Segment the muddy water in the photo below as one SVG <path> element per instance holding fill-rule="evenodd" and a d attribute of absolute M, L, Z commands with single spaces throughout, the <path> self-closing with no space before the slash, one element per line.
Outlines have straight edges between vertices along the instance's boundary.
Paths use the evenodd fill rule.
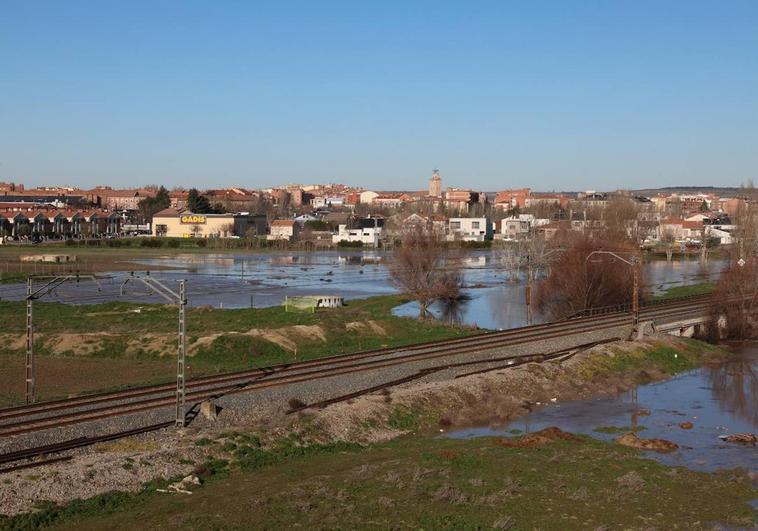
<path fill-rule="evenodd" d="M 708 471 L 741 467 L 754 474 L 758 474 L 758 448 L 721 441 L 718 436 L 736 433 L 758 433 L 758 342 L 733 347 L 734 355 L 728 362 L 716 366 L 700 368 L 667 381 L 640 386 L 633 390 L 614 397 L 545 405 L 527 416 L 500 427 L 482 427 L 451 432 L 449 436 L 458 438 L 511 435 L 517 430 L 528 432 L 551 426 L 609 441 L 618 437 L 621 433 L 604 433 L 597 428 L 639 426 L 639 437 L 668 439 L 677 443 L 681 449 L 671 454 L 648 452 L 649 456 L 666 464 L 686 466 L 693 469 Z M 685 422 L 693 423 L 692 429 L 684 429 L 679 425 Z M 647 411 L 649 415 L 636 414 L 641 410 Z"/>

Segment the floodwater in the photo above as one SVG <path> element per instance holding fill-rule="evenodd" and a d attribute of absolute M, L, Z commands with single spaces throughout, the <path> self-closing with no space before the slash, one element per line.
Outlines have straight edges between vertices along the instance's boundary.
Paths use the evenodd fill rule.
<path fill-rule="evenodd" d="M 619 433 L 603 433 L 595 430 L 605 427 L 645 427 L 637 434 L 643 438 L 660 438 L 670 440 L 678 444 L 681 449 L 669 454 L 646 452 L 651 457 L 665 464 L 685 466 L 696 470 L 711 471 L 741 467 L 754 474 L 758 474 L 758 447 L 749 446 L 722 441 L 719 436 L 740 433 L 758 433 L 758 343 L 746 343 L 734 347 L 734 356 L 723 364 L 700 368 L 667 381 L 639 386 L 633 390 L 614 397 L 563 403 L 548 404 L 526 416 L 497 428 L 486 427 L 474 428 L 451 432 L 448 436 L 456 438 L 511 435 L 512 430 L 531 432 L 550 426 L 556 426 L 565 431 L 584 434 L 607 441 L 620 437 Z M 687 430 L 679 427 L 682 422 L 691 422 L 694 428 Z M 637 415 L 640 410 L 650 411 L 648 416 Z"/>
<path fill-rule="evenodd" d="M 150 275 L 176 290 L 178 280 L 187 279 L 188 301 L 191 306 L 212 306 L 218 308 L 263 307 L 281 305 L 286 296 L 321 294 L 343 296 L 346 300 L 395 293 L 397 289 L 382 261 L 387 255 L 379 251 L 352 251 L 291 252 L 236 254 L 181 254 L 138 261 L 145 270 L 160 268 Z M 526 325 L 525 285 L 524 272 L 507 273 L 503 255 L 495 250 L 474 251 L 466 260 L 464 277 L 468 299 L 453 306 L 432 305 L 430 312 L 441 319 L 458 324 L 467 324 L 492 329 L 506 329 Z M 121 300 L 150 303 L 164 301 L 137 282 L 128 282 L 122 296 L 121 288 L 129 273 L 113 272 L 101 279 L 99 285 L 86 281 L 76 284 L 64 284 L 44 298 L 73 304 Z M 701 282 L 716 277 L 724 264 L 716 259 L 702 266 L 696 261 L 677 262 L 653 262 L 645 265 L 652 289 L 660 291 L 675 285 Z M 19 300 L 25 296 L 25 285 L 0 285 L 0 299 Z M 408 303 L 395 309 L 395 315 L 416 317 L 419 313 L 416 303 Z M 540 316 L 535 313 L 534 322 L 541 322 Z"/>

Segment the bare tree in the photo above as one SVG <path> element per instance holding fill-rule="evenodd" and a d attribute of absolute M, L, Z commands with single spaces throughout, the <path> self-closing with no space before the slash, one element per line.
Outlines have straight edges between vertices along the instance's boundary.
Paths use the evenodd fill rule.
<path fill-rule="evenodd" d="M 713 302 L 711 306 L 711 320 L 709 324 L 709 333 L 713 339 L 748 339 L 758 337 L 758 257 L 751 256 L 741 262 L 732 263 L 730 267 L 722 273 L 713 295 Z M 721 321 L 726 327 L 719 333 L 718 326 Z"/>
<path fill-rule="evenodd" d="M 395 247 L 391 260 L 388 265 L 393 280 L 404 294 L 419 303 L 419 318 L 426 318 L 429 305 L 438 300 L 452 301 L 462 299 L 461 289 L 463 281 L 463 252 L 458 248 L 449 250 L 439 234 L 423 225 L 416 225 L 404 233 L 399 246 Z"/>
<path fill-rule="evenodd" d="M 741 187 L 742 200 L 739 204 L 732 221 L 737 226 L 733 233 L 737 244 L 735 251 L 738 255 L 737 258 L 746 258 L 758 252 L 757 246 L 758 242 L 758 192 L 753 185 L 751 181 Z"/>
<path fill-rule="evenodd" d="M 611 198 L 608 202 L 603 212 L 605 224 L 605 232 L 604 237 L 611 241 L 628 241 L 633 244 L 639 245 L 641 241 L 639 234 L 637 222 L 638 216 L 638 208 L 632 198 L 618 195 Z"/>
<path fill-rule="evenodd" d="M 221 226 L 221 233 L 223 237 L 229 237 L 233 235 L 234 235 L 234 223 L 226 223 Z"/>
<path fill-rule="evenodd" d="M 676 241 L 674 233 L 670 229 L 666 229 L 660 236 L 660 240 L 664 246 L 666 253 L 667 261 L 671 262 Z"/>
<path fill-rule="evenodd" d="M 634 280 L 629 264 L 609 256 L 599 256 L 597 260 L 588 258 L 593 251 L 611 251 L 630 258 L 636 254 L 637 249 L 629 243 L 612 242 L 601 238 L 594 238 L 575 233 L 570 233 L 565 235 L 560 243 L 563 250 L 555 259 L 551 266 L 548 278 L 537 287 L 537 308 L 555 318 L 565 318 L 587 309 L 630 303 L 633 297 Z M 639 281 L 644 286 L 644 280 Z"/>

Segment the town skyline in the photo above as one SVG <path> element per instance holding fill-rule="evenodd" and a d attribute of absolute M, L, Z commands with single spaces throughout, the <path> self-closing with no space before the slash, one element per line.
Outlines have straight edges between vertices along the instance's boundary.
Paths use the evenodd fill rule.
<path fill-rule="evenodd" d="M 505 3 L 427 8 L 390 2 L 373 5 L 238 5 L 224 9 L 209 5 L 174 2 L 101 5 L 89 2 L 4 2 L 0 49 L 2 98 L 0 108 L 0 181 L 21 181 L 31 185 L 56 183 L 87 187 L 103 184 L 119 187 L 157 183 L 183 187 L 275 186 L 293 182 L 336 182 L 399 191 L 437 166 L 457 186 L 485 189 L 526 185 L 545 190 L 598 189 L 727 183 L 733 185 L 758 179 L 758 104 L 757 33 L 754 29 L 758 6 L 755 2 L 730 1 L 728 8 L 708 2 L 669 2 L 665 8 L 646 3 L 590 5 L 574 0 L 555 6 L 537 4 L 518 7 Z"/>

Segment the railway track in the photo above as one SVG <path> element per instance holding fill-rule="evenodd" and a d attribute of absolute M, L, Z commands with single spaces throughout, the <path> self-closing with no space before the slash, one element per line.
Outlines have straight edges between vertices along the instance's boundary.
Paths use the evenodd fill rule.
<path fill-rule="evenodd" d="M 197 402 L 222 396 L 384 368 L 415 362 L 433 360 L 475 352 L 493 351 L 534 341 L 614 328 L 625 325 L 629 320 L 629 314 L 610 313 L 597 316 L 544 324 L 459 338 L 405 346 L 378 349 L 256 369 L 199 377 L 187 381 L 187 401 Z M 89 395 L 9 408 L 0 410 L 0 437 L 16 435 L 167 407 L 174 404 L 175 384 L 171 383 Z M 708 297 L 695 297 L 642 308 L 641 319 L 681 318 L 690 315 L 702 314 L 707 304 Z"/>

